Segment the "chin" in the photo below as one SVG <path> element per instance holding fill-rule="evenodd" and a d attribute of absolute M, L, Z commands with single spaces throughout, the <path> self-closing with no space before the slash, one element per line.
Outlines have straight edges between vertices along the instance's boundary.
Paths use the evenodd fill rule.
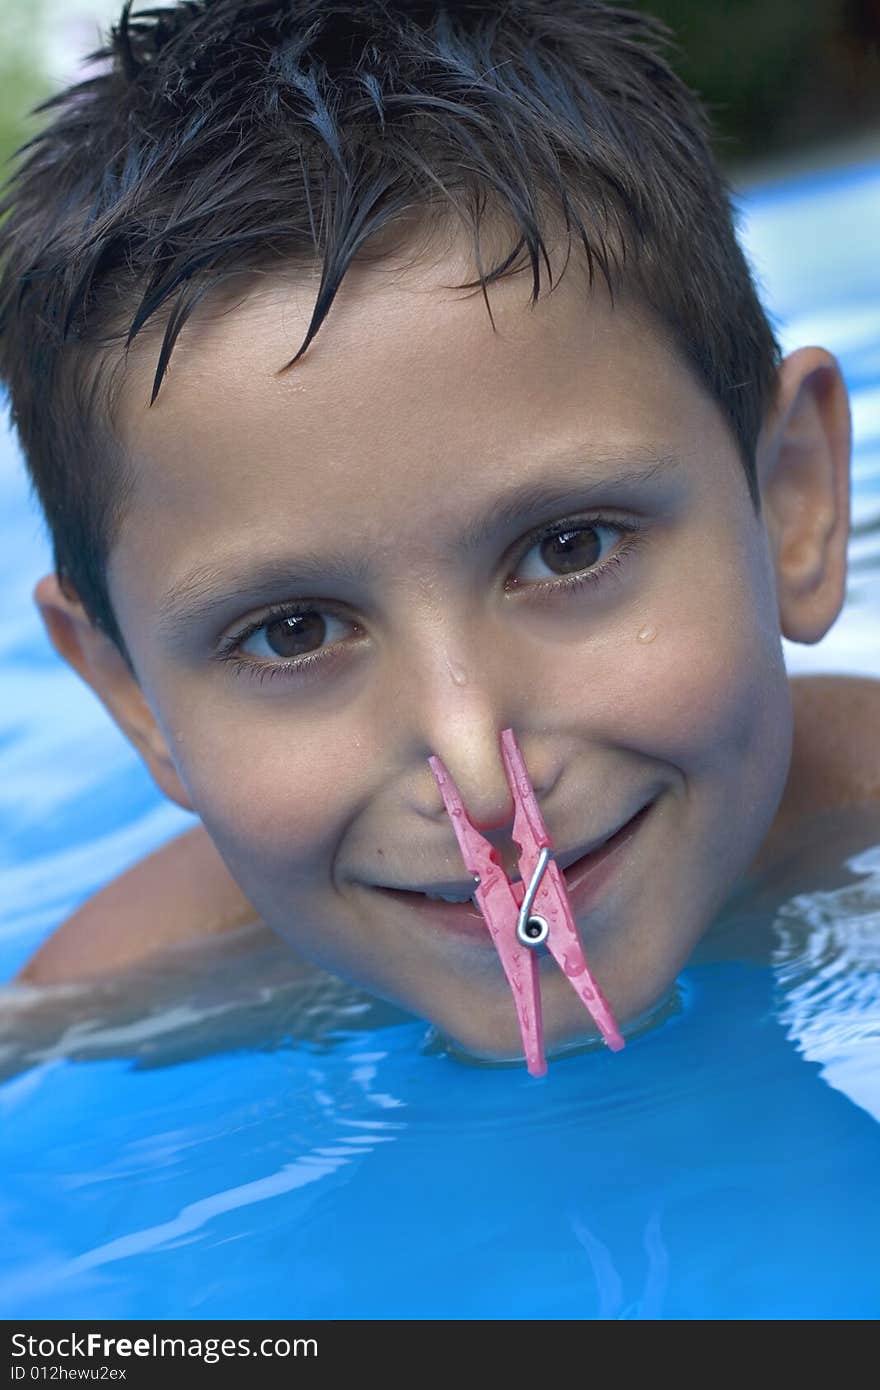
<path fill-rule="evenodd" d="M 505 980 L 498 991 L 480 991 L 479 1000 L 456 1001 L 457 1008 L 439 1007 L 414 1009 L 430 1020 L 451 1051 L 483 1063 L 525 1063 L 524 1050 L 511 994 Z M 544 1043 L 547 1059 L 572 1051 L 605 1049 L 605 1043 L 590 1015 L 550 957 L 542 959 L 541 990 Z M 645 1030 L 676 1006 L 678 995 L 676 987 L 677 971 L 670 970 L 652 979 L 618 984 L 617 989 L 601 985 L 625 1039 Z"/>
<path fill-rule="evenodd" d="M 325 967 L 355 986 L 432 1025 L 450 1050 L 484 1063 L 525 1063 L 524 1050 L 512 994 L 495 956 L 490 959 L 491 971 L 479 974 L 456 971 L 439 979 L 435 971 L 414 990 L 413 985 L 418 976 L 411 974 L 392 980 L 386 976 L 378 979 L 375 970 L 341 969 L 338 961 Z M 548 1061 L 555 1054 L 577 1049 L 606 1048 L 603 1039 L 591 1016 L 549 953 L 541 959 L 540 982 L 544 1044 Z M 613 980 L 607 970 L 595 970 L 595 976 L 625 1039 L 644 1028 L 659 1011 L 664 1011 L 676 989 L 677 961 L 660 974 L 647 971 L 638 979 Z"/>

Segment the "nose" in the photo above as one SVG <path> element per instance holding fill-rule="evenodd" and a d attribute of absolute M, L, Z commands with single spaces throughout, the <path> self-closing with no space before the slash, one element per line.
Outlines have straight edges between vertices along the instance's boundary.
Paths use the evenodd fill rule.
<path fill-rule="evenodd" d="M 507 843 L 515 809 L 502 758 L 500 734 L 504 728 L 512 727 L 519 742 L 536 795 L 540 801 L 554 784 L 558 770 L 541 749 L 529 722 L 535 717 L 518 708 L 514 699 L 493 696 L 490 682 L 482 683 L 475 676 L 467 690 L 454 683 L 429 705 L 423 704 L 419 718 L 414 781 L 414 808 L 423 816 L 446 824 L 446 811 L 427 759 L 434 754 L 440 758 L 458 788 L 473 825 L 501 847 Z"/>
<path fill-rule="evenodd" d="M 455 783 L 472 824 L 493 843 L 506 870 L 517 862 L 511 835 L 515 807 L 501 752 L 501 732 L 510 726 L 516 735 L 535 794 L 542 806 L 563 773 L 564 742 L 542 714 L 541 684 L 523 657 L 520 634 L 489 615 L 477 604 L 460 602 L 445 589 L 443 606 L 425 602 L 421 594 L 411 608 L 393 659 L 384 669 L 388 679 L 375 687 L 377 723 L 383 728 L 386 747 L 393 747 L 393 785 L 398 814 L 432 824 L 422 837 L 425 844 L 451 843 L 451 827 L 428 758 L 438 756 Z M 412 821 L 408 833 L 417 834 Z"/>
<path fill-rule="evenodd" d="M 497 719 L 490 717 L 485 719 L 471 719 L 459 725 L 454 723 L 433 740 L 435 745 L 426 756 L 433 754 L 439 757 L 455 782 L 462 797 L 469 817 L 476 828 L 483 832 L 506 830 L 513 823 L 514 801 L 505 774 L 500 745 L 500 730 Z M 432 818 L 443 820 L 446 814 L 438 789 L 434 783 L 430 796 Z M 434 776 L 427 770 L 432 782 Z"/>

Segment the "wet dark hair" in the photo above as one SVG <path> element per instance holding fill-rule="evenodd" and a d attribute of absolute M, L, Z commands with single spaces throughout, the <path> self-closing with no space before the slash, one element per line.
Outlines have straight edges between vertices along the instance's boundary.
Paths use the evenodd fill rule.
<path fill-rule="evenodd" d="M 589 0 L 485 0 L 485 4 L 403 0 L 190 0 L 133 14 L 128 0 L 104 47 L 88 57 L 102 67 L 36 109 L 50 114 L 44 129 L 20 149 L 0 209 L 0 368 L 34 488 L 48 520 L 58 578 L 132 666 L 108 596 L 105 565 L 126 513 L 131 474 L 113 432 L 113 404 L 127 348 L 147 324 L 161 332 L 153 389 L 155 400 L 177 336 L 200 299 L 229 276 L 279 265 L 321 274 L 311 322 L 291 368 L 320 328 L 350 262 L 413 244 L 413 228 L 460 218 L 472 234 L 477 278 L 458 288 L 480 288 L 492 317 L 486 286 L 502 276 L 531 269 L 533 302 L 538 300 L 550 229 L 561 230 L 583 250 L 588 279 L 645 305 L 719 406 L 738 445 L 754 507 L 760 509 L 754 457 L 758 432 L 772 397 L 779 351 L 735 236 L 729 195 L 712 154 L 704 111 L 664 58 L 669 32 L 645 15 Z M 510 252 L 487 272 L 480 256 L 480 226 L 489 216 L 510 232 Z"/>

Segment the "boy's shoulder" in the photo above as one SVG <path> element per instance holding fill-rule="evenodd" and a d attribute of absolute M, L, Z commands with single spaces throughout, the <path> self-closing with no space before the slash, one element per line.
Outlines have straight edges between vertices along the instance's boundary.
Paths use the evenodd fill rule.
<path fill-rule="evenodd" d="M 16 983 L 39 985 L 91 981 L 139 966 L 169 950 L 200 944 L 242 928 L 266 928 L 231 876 L 203 826 L 199 824 L 162 845 L 115 878 L 87 900 L 46 939 L 17 975 Z"/>
<path fill-rule="evenodd" d="M 880 800 L 880 680 L 859 676 L 829 675 L 803 675 L 790 678 L 794 717 L 794 736 L 791 769 L 777 820 L 789 821 L 815 811 Z"/>

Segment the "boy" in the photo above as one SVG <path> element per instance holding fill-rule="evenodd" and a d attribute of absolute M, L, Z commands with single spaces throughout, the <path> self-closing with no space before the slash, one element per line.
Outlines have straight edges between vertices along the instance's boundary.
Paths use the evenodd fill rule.
<path fill-rule="evenodd" d="M 34 592 L 49 635 L 139 750 L 161 790 L 202 822 L 107 888 L 60 927 L 18 977 L 33 984 L 88 978 L 133 965 L 172 945 L 261 919 L 309 960 L 429 1019 L 462 1047 L 486 1058 L 521 1055 L 514 1009 L 426 760 L 438 753 L 509 872 L 515 863 L 498 732 L 513 726 L 567 880 L 591 970 L 624 1027 L 660 999 L 730 895 L 809 813 L 880 796 L 877 683 L 842 679 L 787 680 L 779 640 L 819 641 L 843 604 L 848 524 L 849 413 L 837 362 L 819 347 L 780 356 L 738 247 L 698 104 L 663 61 L 659 26 L 624 10 L 566 0 L 473 4 L 211 2 L 119 19 L 107 72 L 56 98 L 54 120 L 33 144 L 9 194 L 0 300 L 1 372 L 55 547 L 55 569 Z M 544 1031 L 550 1049 L 594 1035 L 593 1025 L 558 968 L 542 964 Z"/>

